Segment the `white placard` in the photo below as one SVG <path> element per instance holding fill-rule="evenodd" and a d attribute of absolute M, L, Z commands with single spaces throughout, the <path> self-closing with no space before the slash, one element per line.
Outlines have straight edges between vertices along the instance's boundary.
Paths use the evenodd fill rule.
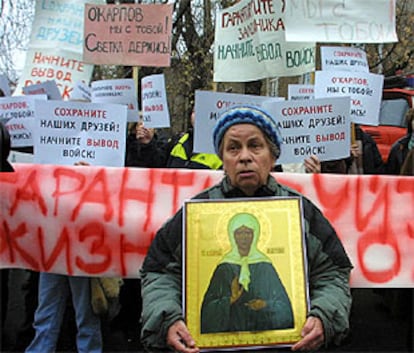
<path fill-rule="evenodd" d="M 320 161 L 332 160 L 349 157 L 350 153 L 350 121 L 349 117 L 350 97 L 335 98 L 315 99 L 307 101 L 264 102 L 263 106 L 277 121 L 283 139 L 283 143 L 281 147 L 281 155 L 277 162 L 278 164 L 293 163 L 302 163 L 305 159 L 312 155 L 317 155 Z"/>
<path fill-rule="evenodd" d="M 305 100 L 314 99 L 314 85 L 310 84 L 289 84 L 288 87 L 288 100 Z"/>
<path fill-rule="evenodd" d="M 127 106 L 118 104 L 93 103 L 58 101 L 36 101 L 35 106 L 36 117 L 34 135 L 34 163 L 70 165 L 83 161 L 95 166 L 99 165 L 106 166 L 120 167 L 124 166 L 125 150 Z"/>
<path fill-rule="evenodd" d="M 62 98 L 56 82 L 55 80 L 48 80 L 50 81 L 45 81 L 41 83 L 28 85 L 22 88 L 23 94 L 28 95 L 46 95 L 49 100 L 62 100 Z"/>
<path fill-rule="evenodd" d="M 258 1 L 242 0 L 232 6 L 221 10 L 217 12 L 216 19 L 214 50 L 214 82 L 244 82 L 279 76 L 292 76 L 304 74 L 315 70 L 315 40 L 311 43 L 288 43 L 285 39 L 284 11 L 285 7 L 284 1 L 277 0 L 267 1 Z"/>
<path fill-rule="evenodd" d="M 354 71 L 369 72 L 369 67 L 366 54 L 364 50 L 358 48 L 350 47 L 336 47 L 324 46 L 320 48 L 321 56 L 321 70 L 342 71 Z"/>
<path fill-rule="evenodd" d="M 317 71 L 315 74 L 315 98 L 336 97 L 349 96 L 351 99 L 351 107 L 350 114 L 351 122 L 369 125 L 379 125 L 379 113 L 384 79 L 382 75 L 360 72 L 334 71 Z"/>
<path fill-rule="evenodd" d="M 12 148 L 33 146 L 33 131 L 35 115 L 35 100 L 47 100 L 47 95 L 30 95 L 28 96 L 24 96 L 4 97 L 0 98 L 0 121 L 4 124 L 8 131 L 10 136 Z"/>
<path fill-rule="evenodd" d="M 215 153 L 212 137 L 212 132 L 217 120 L 222 112 L 234 105 L 245 104 L 260 107 L 266 101 L 283 101 L 284 97 L 274 97 L 228 93 L 199 90 L 195 92 L 195 115 L 194 138 L 194 152 Z"/>
<path fill-rule="evenodd" d="M 148 76 L 142 78 L 141 83 L 141 93 L 142 115 L 142 119 L 145 126 L 151 128 L 163 128 L 170 127 L 170 119 L 167 99 L 165 85 L 165 79 L 163 74 L 157 74 Z"/>
<path fill-rule="evenodd" d="M 71 96 L 71 100 L 86 101 L 91 101 L 91 88 L 86 83 L 82 81 L 78 81 L 74 86 Z"/>
<path fill-rule="evenodd" d="M 134 122 L 138 122 L 139 110 L 135 83 L 133 79 L 113 79 L 109 80 L 103 80 L 93 81 L 91 84 L 91 101 L 94 103 L 110 103 L 126 105 L 128 110 L 127 113 L 127 121 Z"/>
<path fill-rule="evenodd" d="M 292 0 L 283 2 L 286 6 L 285 20 L 286 36 L 286 41 L 295 41 L 300 42 L 307 41 L 311 42 L 316 41 L 321 43 L 325 42 L 336 43 L 375 43 L 398 42 L 396 31 L 395 10 L 396 9 L 395 0 L 304 0 Z"/>

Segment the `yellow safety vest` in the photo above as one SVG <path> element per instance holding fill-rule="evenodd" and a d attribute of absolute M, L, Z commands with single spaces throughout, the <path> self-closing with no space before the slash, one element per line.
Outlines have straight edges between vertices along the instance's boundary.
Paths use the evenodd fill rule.
<path fill-rule="evenodd" d="M 218 169 L 222 166 L 222 162 L 216 154 L 198 153 L 191 156 L 190 161 L 204 165 L 214 170 Z M 176 157 L 185 160 L 189 160 L 183 145 L 188 139 L 190 135 L 187 133 L 180 138 L 178 142 L 173 148 L 170 154 L 172 157 Z"/>

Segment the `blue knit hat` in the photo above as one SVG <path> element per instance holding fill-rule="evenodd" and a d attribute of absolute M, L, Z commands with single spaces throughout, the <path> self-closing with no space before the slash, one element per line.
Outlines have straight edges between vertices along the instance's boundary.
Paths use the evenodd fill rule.
<path fill-rule="evenodd" d="M 246 105 L 237 105 L 239 106 L 234 106 L 221 114 L 213 130 L 213 142 L 216 154 L 219 154 L 219 147 L 225 133 L 230 127 L 236 124 L 241 124 L 245 123 L 254 125 L 261 129 L 278 148 L 279 150 L 281 149 L 282 139 L 278 126 L 269 113 L 262 109 L 254 106 Z M 277 159 L 279 156 L 276 156 Z"/>

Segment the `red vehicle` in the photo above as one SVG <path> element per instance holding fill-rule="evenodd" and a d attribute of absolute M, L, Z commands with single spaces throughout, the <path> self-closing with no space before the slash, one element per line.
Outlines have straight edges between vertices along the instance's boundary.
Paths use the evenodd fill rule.
<path fill-rule="evenodd" d="M 407 134 L 407 125 L 405 119 L 405 115 L 407 110 L 414 107 L 414 88 L 408 87 L 403 88 L 386 88 L 383 90 L 383 94 L 380 111 L 379 126 L 361 125 L 361 128 L 366 132 L 372 136 L 376 143 L 383 159 L 386 163 L 391 146 L 392 146 L 395 141 Z"/>

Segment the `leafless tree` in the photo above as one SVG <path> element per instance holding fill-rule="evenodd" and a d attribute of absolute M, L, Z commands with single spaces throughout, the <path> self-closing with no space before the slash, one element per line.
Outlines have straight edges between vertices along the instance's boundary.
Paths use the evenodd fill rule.
<path fill-rule="evenodd" d="M 11 87 L 15 86 L 20 75 L 17 65 L 17 61 L 19 55 L 23 55 L 28 46 L 34 14 L 35 0 L 19 0 L 15 1 L 11 0 L 0 0 L 0 9 L 1 13 L 0 24 L 0 32 L 1 46 L 2 50 L 0 52 L 0 73 L 7 76 Z"/>

